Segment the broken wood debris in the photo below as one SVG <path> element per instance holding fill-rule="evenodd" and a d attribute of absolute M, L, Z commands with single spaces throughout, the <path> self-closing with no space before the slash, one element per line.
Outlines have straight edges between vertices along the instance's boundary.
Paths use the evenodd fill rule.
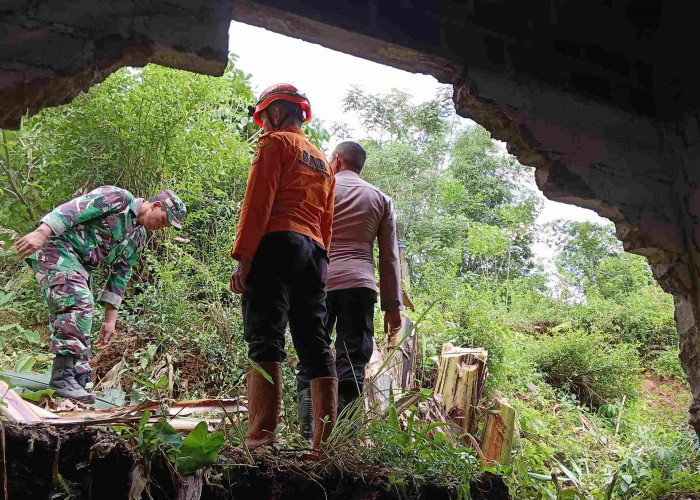
<path fill-rule="evenodd" d="M 492 409 L 488 412 L 482 442 L 482 447 L 486 460 L 491 461 L 495 461 L 506 466 L 510 462 L 511 450 L 512 450 L 515 421 L 515 410 L 503 398 L 495 398 L 492 404 Z"/>
<path fill-rule="evenodd" d="M 481 443 L 475 438 L 478 430 L 479 416 L 479 403 L 482 398 L 488 371 L 487 367 L 488 351 L 483 348 L 456 347 L 450 343 L 444 343 L 440 357 L 436 383 L 431 397 L 424 401 L 421 393 L 411 392 L 406 382 L 410 377 L 405 377 L 405 370 L 415 373 L 415 363 L 406 363 L 406 354 L 416 354 L 399 349 L 395 351 L 385 348 L 376 349 L 367 367 L 366 378 L 371 384 L 365 395 L 366 406 L 381 415 L 389 405 L 389 394 L 393 393 L 397 415 L 402 423 L 405 418 L 402 414 L 417 405 L 420 419 L 427 422 L 447 422 L 455 425 L 442 428 L 449 442 L 455 442 L 461 438 L 466 444 L 474 447 L 480 459 L 486 462 L 491 461 L 507 464 L 510 460 L 515 422 L 515 410 L 502 398 L 495 399 L 486 414 Z"/>
<path fill-rule="evenodd" d="M 442 397 L 447 413 L 451 420 L 460 426 L 464 432 L 474 435 L 476 431 L 478 403 L 482 397 L 487 374 L 487 366 L 488 352 L 483 348 L 472 348 L 456 347 L 450 343 L 444 343 L 439 361 L 438 374 L 434 392 Z"/>
<path fill-rule="evenodd" d="M 385 344 L 378 345 L 375 341 L 372 357 L 366 367 L 365 376 L 368 386 L 365 397 L 366 406 L 370 410 L 381 413 L 389 407 L 389 393 L 393 391 L 394 397 L 399 397 L 403 394 L 414 389 L 416 381 L 416 377 L 418 346 L 418 336 L 413 323 L 407 316 L 402 315 L 403 326 L 399 335 L 403 342 L 397 347 Z"/>
<path fill-rule="evenodd" d="M 4 382 L 0 380 L 0 399 L 5 404 L 2 408 L 2 420 L 25 424 L 49 424 L 59 427 L 64 426 L 95 425 L 106 426 L 121 425 L 139 421 L 146 409 L 151 411 L 150 424 L 165 416 L 161 408 L 167 408 L 167 414 L 174 429 L 178 431 L 190 431 L 201 421 L 205 421 L 211 430 L 220 424 L 226 413 L 231 414 L 247 412 L 246 406 L 234 399 L 208 399 L 177 401 L 168 405 L 166 402 L 148 400 L 134 406 L 112 408 L 105 410 L 91 410 L 49 411 L 23 399 Z M 184 418 L 195 416 L 217 416 L 220 418 Z"/>

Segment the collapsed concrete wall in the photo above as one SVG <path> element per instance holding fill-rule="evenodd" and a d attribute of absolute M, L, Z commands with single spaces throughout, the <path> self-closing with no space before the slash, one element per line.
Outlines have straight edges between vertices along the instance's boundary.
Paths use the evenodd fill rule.
<path fill-rule="evenodd" d="M 223 74 L 228 58 L 228 28 L 230 24 L 232 3 L 228 1 L 192 2 L 173 0 L 126 1 L 122 2 L 92 1 L 31 0 L 27 1 L 0 0 L 0 128 L 17 129 L 24 114 L 33 115 L 45 107 L 68 103 L 79 93 L 104 80 L 107 76 L 123 66 L 143 66 L 149 62 L 216 76 Z"/>
<path fill-rule="evenodd" d="M 698 286 L 700 229 L 697 221 L 699 205 L 698 172 L 686 159 L 694 156 L 683 144 L 693 140 L 693 150 L 700 146 L 700 138 L 688 138 L 688 128 L 696 135 L 697 124 L 692 122 L 682 131 L 673 124 L 657 123 L 652 119 L 573 98 L 551 89 L 539 89 L 526 94 L 494 76 L 476 72 L 465 72 L 462 81 L 455 86 L 454 100 L 463 116 L 471 117 L 490 131 L 494 137 L 507 143 L 509 151 L 517 156 L 520 162 L 535 167 L 537 185 L 550 199 L 591 209 L 615 223 L 617 235 L 626 251 L 646 256 L 651 265 L 655 278 L 666 291 L 674 295 L 676 324 L 680 337 L 682 363 L 691 387 L 693 402 L 690 409 L 690 422 L 700 434 L 700 296 Z"/>
<path fill-rule="evenodd" d="M 454 85 L 454 101 L 460 114 L 474 119 L 505 143 L 522 164 L 535 166 L 538 185 L 550 199 L 590 208 L 613 221 L 626 250 L 647 256 L 661 285 L 676 298 L 676 320 L 681 338 L 681 359 L 693 391 L 690 421 L 700 433 L 700 297 L 698 288 L 700 228 L 700 171 L 696 166 L 700 137 L 700 93 L 696 93 L 700 78 L 692 63 L 697 44 L 693 36 L 700 6 L 691 4 L 680 6 L 653 0 L 647 2 L 596 0 L 587 3 L 523 2 L 512 0 L 429 1 L 425 0 L 213 0 L 196 3 L 179 1 L 106 2 L 37 0 L 22 3 L 0 0 L 0 29 L 5 34 L 0 44 L 0 127 L 19 127 L 21 115 L 66 102 L 123 65 L 142 65 L 150 62 L 210 74 L 221 74 L 226 64 L 228 23 L 231 18 L 413 72 L 425 72 Z"/>

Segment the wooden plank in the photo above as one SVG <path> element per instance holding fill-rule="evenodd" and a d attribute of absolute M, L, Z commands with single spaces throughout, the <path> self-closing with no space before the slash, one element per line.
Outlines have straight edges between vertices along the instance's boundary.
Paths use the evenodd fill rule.
<path fill-rule="evenodd" d="M 400 388 L 404 391 L 408 391 L 412 390 L 415 384 L 417 360 L 417 337 L 417 333 L 414 328 L 410 336 L 406 339 L 402 345 L 402 352 L 403 362 L 401 367 Z M 410 332 L 414 325 L 411 319 L 402 314 L 404 336 Z"/>
<path fill-rule="evenodd" d="M 374 409 L 379 413 L 383 412 L 388 406 L 388 392 L 391 385 L 391 379 L 390 375 L 386 370 L 380 373 L 379 371 L 385 360 L 385 350 L 379 347 L 375 339 L 371 358 L 365 368 L 365 378 L 366 382 L 365 395 L 365 405 L 368 410 Z"/>
<path fill-rule="evenodd" d="M 39 423 L 43 421 L 31 408 L 32 405 L 23 399 L 3 381 L 0 381 L 0 399 L 3 403 L 1 414 L 7 420 L 20 423 Z"/>
<path fill-rule="evenodd" d="M 482 443 L 482 450 L 487 461 L 494 461 L 506 465 L 510 462 L 515 422 L 515 410 L 503 398 L 498 398 L 493 401 L 493 410 L 499 410 L 499 413 L 488 413 Z"/>
<path fill-rule="evenodd" d="M 437 394 L 442 394 L 444 387 L 447 368 L 447 363 L 442 361 L 441 357 L 438 366 L 438 372 L 436 382 L 434 387 L 433 392 Z"/>
<path fill-rule="evenodd" d="M 385 410 L 388 406 L 389 387 L 394 393 L 395 397 L 399 397 L 406 392 L 414 389 L 415 385 L 418 351 L 417 334 L 411 319 L 403 315 L 403 332 L 399 334 L 399 338 L 403 338 L 412 330 L 411 335 L 405 339 L 399 348 L 394 352 L 392 347 L 374 342 L 373 354 L 365 370 L 365 379 L 369 385 L 365 393 L 366 406 L 369 410 L 373 406 L 380 412 Z M 383 363 L 391 356 L 393 351 L 393 357 L 385 364 Z"/>
<path fill-rule="evenodd" d="M 402 292 L 404 292 L 404 301 L 408 296 L 408 292 L 410 292 L 410 277 L 408 265 L 406 258 L 406 247 L 405 230 L 404 225 L 400 222 L 398 222 L 396 227 L 398 244 L 400 265 L 402 288 Z M 407 307 L 413 308 L 413 305 L 409 297 L 410 304 L 403 304 Z"/>
<path fill-rule="evenodd" d="M 467 381 L 468 377 L 466 365 L 460 363 L 456 368 L 457 376 L 453 391 L 453 399 L 451 407 L 447 407 L 448 415 L 453 422 L 454 422 L 462 428 L 465 415 L 468 411 L 469 400 L 466 398 L 467 390 Z"/>
<path fill-rule="evenodd" d="M 476 421 L 475 414 L 476 406 L 473 402 L 473 396 L 477 389 L 477 381 L 478 365 L 468 365 L 468 369 L 467 374 L 468 374 L 467 387 L 468 392 L 466 398 L 468 406 L 466 406 L 465 417 L 463 424 L 463 430 L 473 435 L 472 424 L 476 425 Z"/>
<path fill-rule="evenodd" d="M 446 410 L 449 412 L 452 407 L 454 402 L 459 369 L 458 361 L 454 358 L 444 358 L 444 363 L 446 366 L 444 377 L 443 389 L 441 392 Z"/>
<path fill-rule="evenodd" d="M 458 399 L 453 406 L 453 420 L 463 428 L 464 432 L 468 430 L 471 417 L 472 395 L 475 389 L 474 385 L 476 380 L 476 376 L 478 368 L 477 365 L 466 365 L 462 364 L 460 368 L 460 374 L 462 381 L 459 388 Z"/>

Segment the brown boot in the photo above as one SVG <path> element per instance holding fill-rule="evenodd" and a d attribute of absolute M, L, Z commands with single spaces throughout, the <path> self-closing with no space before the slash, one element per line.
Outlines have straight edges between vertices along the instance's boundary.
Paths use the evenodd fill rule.
<path fill-rule="evenodd" d="M 304 456 L 304 458 L 311 459 L 319 459 L 322 444 L 329 436 L 334 426 L 336 420 L 337 412 L 338 379 L 334 377 L 322 377 L 311 380 L 311 392 L 313 411 L 313 453 Z"/>
<path fill-rule="evenodd" d="M 259 362 L 259 366 L 270 375 L 274 383 L 272 384 L 253 368 L 248 366 L 247 375 L 248 417 L 248 430 L 246 443 L 250 450 L 263 445 L 274 442 L 274 434 L 279 422 L 282 397 L 282 367 L 280 362 Z"/>

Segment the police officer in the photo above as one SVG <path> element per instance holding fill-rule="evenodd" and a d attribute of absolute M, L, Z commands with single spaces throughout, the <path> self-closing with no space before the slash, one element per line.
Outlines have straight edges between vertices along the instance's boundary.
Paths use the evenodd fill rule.
<path fill-rule="evenodd" d="M 336 334 L 335 346 L 338 381 L 338 414 L 360 396 L 363 390 L 366 366 L 372 356 L 374 344 L 374 309 L 377 298 L 373 248 L 376 239 L 378 245 L 381 298 L 381 309 L 385 311 L 384 319 L 385 331 L 391 338 L 401 327 L 402 292 L 399 255 L 396 231 L 396 218 L 392 200 L 374 186 L 359 177 L 366 161 L 365 149 L 358 142 L 344 141 L 337 146 L 330 158 L 331 166 L 336 175 L 333 234 L 327 280 L 327 329 L 330 336 L 335 324 Z M 309 407 L 310 390 L 303 363 L 299 362 L 297 377 L 297 399 L 302 436 L 307 437 L 312 429 Z"/>
<path fill-rule="evenodd" d="M 94 302 L 90 286 L 90 273 L 101 265 L 108 265 L 109 275 L 106 285 L 96 299 L 105 306 L 105 320 L 100 329 L 98 344 L 108 345 L 112 341 L 117 315 L 132 268 L 146 242 L 146 230 L 156 230 L 171 226 L 180 229 L 186 214 L 186 205 L 169 189 L 148 200 L 134 197 L 129 191 L 113 186 L 102 186 L 84 195 L 62 204 L 44 217 L 36 230 L 19 239 L 16 244 L 19 257 L 26 260 L 34 272 L 49 307 L 50 351 L 55 354 L 49 387 L 59 396 L 85 402 L 94 402 L 94 396 L 85 390 L 91 371 L 89 363 L 91 354 L 90 335 Z"/>
<path fill-rule="evenodd" d="M 262 94 L 254 110 L 253 119 L 263 130 L 252 164 L 232 254 L 239 264 L 231 279 L 231 290 L 242 295 L 245 338 L 248 343 L 249 357 L 271 377 L 273 384 L 255 369 L 248 369 L 247 384 L 249 417 L 247 443 L 252 448 L 273 442 L 281 408 L 282 392 L 282 362 L 285 358 L 285 327 L 289 324 L 294 345 L 310 381 L 314 426 L 313 444 L 314 452 L 307 457 L 317 457 L 322 443 L 330 433 L 336 419 L 337 377 L 328 334 L 325 328 L 326 308 L 325 280 L 331 236 L 335 178 L 324 155 L 307 139 L 300 126 L 311 117 L 310 102 L 293 85 L 279 84 L 268 88 Z"/>

